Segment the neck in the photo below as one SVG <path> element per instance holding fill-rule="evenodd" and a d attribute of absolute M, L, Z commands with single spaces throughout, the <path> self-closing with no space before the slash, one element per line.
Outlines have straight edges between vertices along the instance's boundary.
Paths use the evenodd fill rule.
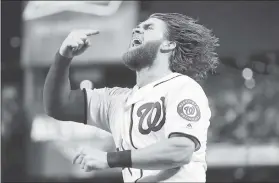
<path fill-rule="evenodd" d="M 159 79 L 171 73 L 173 73 L 172 72 L 167 65 L 167 67 L 161 67 L 154 65 L 153 66 L 141 69 L 139 72 L 138 70 L 136 74 L 137 76 L 137 86 L 140 88 Z"/>

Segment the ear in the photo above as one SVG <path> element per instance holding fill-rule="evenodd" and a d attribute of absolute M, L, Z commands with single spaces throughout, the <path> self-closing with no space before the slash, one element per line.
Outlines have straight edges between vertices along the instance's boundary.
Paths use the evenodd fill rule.
<path fill-rule="evenodd" d="M 174 50 L 176 46 L 176 43 L 173 41 L 164 41 L 161 45 L 161 50 L 163 53 L 170 52 Z"/>

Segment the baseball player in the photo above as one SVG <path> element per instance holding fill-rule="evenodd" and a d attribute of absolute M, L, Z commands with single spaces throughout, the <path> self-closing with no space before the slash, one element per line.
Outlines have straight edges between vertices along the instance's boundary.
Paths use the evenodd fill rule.
<path fill-rule="evenodd" d="M 130 45 L 127 51 L 123 56 L 123 62 L 127 67 L 136 72 L 137 79 L 134 88 L 111 88 L 71 90 L 69 79 L 69 69 L 72 58 L 84 52 L 91 45 L 87 37 L 100 33 L 94 30 L 80 30 L 71 32 L 62 44 L 51 67 L 47 76 L 44 88 L 44 107 L 48 115 L 59 120 L 80 122 L 97 127 L 111 133 L 117 148 L 115 152 L 104 152 L 93 148 L 86 148 L 77 153 L 73 160 L 74 164 L 79 164 L 84 171 L 121 167 L 124 182 L 205 182 L 207 166 L 206 161 L 206 153 L 207 133 L 210 122 L 211 113 L 209 107 L 208 100 L 203 90 L 197 81 L 204 78 L 209 70 L 215 69 L 218 63 L 218 59 L 215 49 L 218 45 L 218 40 L 211 31 L 191 18 L 177 13 L 157 13 L 151 15 L 147 20 L 139 24 L 132 32 L 132 37 Z"/>

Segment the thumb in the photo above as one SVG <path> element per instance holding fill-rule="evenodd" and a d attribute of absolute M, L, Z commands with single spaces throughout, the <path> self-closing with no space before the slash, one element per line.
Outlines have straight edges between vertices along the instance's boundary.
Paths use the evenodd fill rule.
<path fill-rule="evenodd" d="M 75 55 L 78 55 L 84 52 L 86 51 L 84 50 L 86 50 L 91 46 L 88 44 L 84 44 L 80 49 L 77 50 L 73 50 L 75 51 Z"/>
<path fill-rule="evenodd" d="M 91 44 L 89 40 L 86 40 L 85 42 L 85 46 L 88 46 L 86 47 L 91 46 Z"/>

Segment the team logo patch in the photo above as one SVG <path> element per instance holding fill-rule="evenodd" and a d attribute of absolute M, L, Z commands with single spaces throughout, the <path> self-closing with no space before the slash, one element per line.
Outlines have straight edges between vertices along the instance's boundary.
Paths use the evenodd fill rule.
<path fill-rule="evenodd" d="M 201 116 L 199 107 L 193 100 L 189 99 L 184 99 L 186 100 L 183 100 L 178 104 L 177 109 L 178 114 L 183 118 L 189 121 L 198 121 L 200 119 L 200 115 Z"/>

